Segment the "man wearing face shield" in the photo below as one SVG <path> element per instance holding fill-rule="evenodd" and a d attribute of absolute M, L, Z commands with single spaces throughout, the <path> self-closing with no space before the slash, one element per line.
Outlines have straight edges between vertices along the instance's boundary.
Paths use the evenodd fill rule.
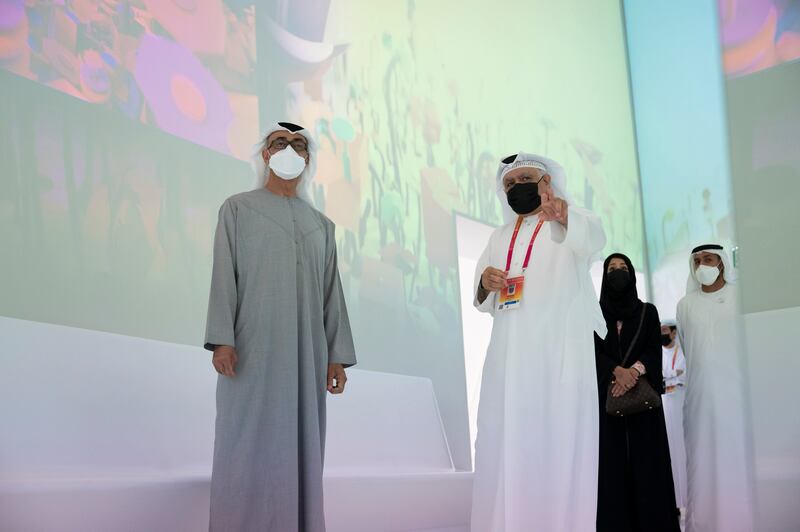
<path fill-rule="evenodd" d="M 258 189 L 229 197 L 221 207 L 214 245 L 214 259 L 204 348 L 213 351 L 212 364 L 219 374 L 217 386 L 217 414 L 211 492 L 210 530 L 253 530 L 277 532 L 324 531 L 322 478 L 325 436 L 325 393 L 342 394 L 346 381 L 345 368 L 356 363 L 352 336 L 338 271 L 333 223 L 309 204 L 308 184 L 313 174 L 315 144 L 307 129 L 284 121 L 273 126 L 257 149 L 255 157 L 256 174 L 264 181 Z"/>
<path fill-rule="evenodd" d="M 749 532 L 754 531 L 753 462 L 749 408 L 746 392 L 746 369 L 743 350 L 742 321 L 738 308 L 735 270 L 727 250 L 717 243 L 694 247 L 690 256 L 690 275 L 686 293 L 677 306 L 678 337 L 686 355 L 686 392 L 684 406 L 684 426 L 688 484 L 686 526 L 687 532 Z"/>
<path fill-rule="evenodd" d="M 598 217 L 574 204 L 566 195 L 566 177 L 561 166 L 551 159 L 523 152 L 502 160 L 497 173 L 497 190 L 507 224 L 495 230 L 478 264 L 474 283 L 475 306 L 495 319 L 483 372 L 479 410 L 471 527 L 473 532 L 495 532 L 537 529 L 565 532 L 593 530 L 595 526 L 598 479 L 598 400 L 593 338 L 593 330 L 604 338 L 607 329 L 589 275 L 591 259 L 604 248 L 606 238 Z"/>

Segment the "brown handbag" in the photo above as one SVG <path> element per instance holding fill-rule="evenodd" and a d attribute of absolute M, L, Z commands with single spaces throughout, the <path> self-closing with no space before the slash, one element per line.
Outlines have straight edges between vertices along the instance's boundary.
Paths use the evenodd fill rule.
<path fill-rule="evenodd" d="M 614 384 L 613 380 L 609 385 L 607 391 L 607 398 L 605 408 L 607 414 L 617 417 L 624 417 L 651 410 L 658 408 L 662 406 L 660 394 L 655 391 L 646 378 L 640 378 L 634 386 L 620 397 L 613 397 L 611 393 Z M 642 328 L 647 304 L 643 304 L 639 325 L 636 333 L 631 343 L 620 366 L 624 367 L 639 336 Z"/>

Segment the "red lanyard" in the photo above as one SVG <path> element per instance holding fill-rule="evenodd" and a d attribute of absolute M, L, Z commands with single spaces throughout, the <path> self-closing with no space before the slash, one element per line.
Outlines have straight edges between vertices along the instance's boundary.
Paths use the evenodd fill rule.
<path fill-rule="evenodd" d="M 508 250 L 506 267 L 505 270 L 507 274 L 510 270 L 511 262 L 512 261 L 513 251 L 517 236 L 523 220 L 523 217 L 518 217 L 517 221 Z M 543 224 L 543 220 L 540 219 L 535 229 L 530 241 L 522 268 L 523 272 L 527 269 L 529 262 L 533 246 L 539 232 Z"/>
<path fill-rule="evenodd" d="M 676 359 L 678 350 L 678 346 L 676 346 L 674 351 L 673 353 L 672 364 L 672 368 L 674 371 Z"/>

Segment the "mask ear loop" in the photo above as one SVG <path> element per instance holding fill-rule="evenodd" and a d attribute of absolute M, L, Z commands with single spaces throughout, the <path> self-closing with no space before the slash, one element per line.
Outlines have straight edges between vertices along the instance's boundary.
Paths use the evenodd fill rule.
<path fill-rule="evenodd" d="M 266 185 L 268 178 L 269 180 L 271 170 L 269 162 L 273 154 L 270 153 L 269 148 L 266 144 L 266 138 L 264 144 L 262 151 L 262 158 L 264 161 L 264 167 L 263 184 Z M 266 152 L 266 158 L 264 155 Z"/>
<path fill-rule="evenodd" d="M 544 193 L 546 194 L 540 195 L 542 204 L 553 199 L 553 195 L 554 197 L 552 186 L 550 188 L 550 192 Z M 552 176 L 546 171 L 536 183 L 537 185 L 537 194 L 538 192 L 538 185 L 545 177 L 549 176 L 552 181 Z"/>

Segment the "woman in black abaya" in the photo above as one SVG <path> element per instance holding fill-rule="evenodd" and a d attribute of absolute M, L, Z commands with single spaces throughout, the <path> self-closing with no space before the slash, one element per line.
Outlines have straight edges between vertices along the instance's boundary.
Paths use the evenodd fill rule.
<path fill-rule="evenodd" d="M 665 420 L 662 407 L 623 417 L 608 416 L 605 409 L 607 393 L 623 395 L 640 379 L 646 379 L 658 394 L 663 394 L 662 359 L 660 321 L 656 308 L 638 298 L 634 268 L 627 256 L 613 253 L 605 260 L 600 302 L 608 329 L 605 339 L 595 336 L 596 363 L 600 398 L 599 449 L 599 471 L 597 532 L 680 532 L 678 511 L 676 506 Z M 635 336 L 641 322 L 642 326 L 627 362 L 622 364 L 624 356 Z"/>

